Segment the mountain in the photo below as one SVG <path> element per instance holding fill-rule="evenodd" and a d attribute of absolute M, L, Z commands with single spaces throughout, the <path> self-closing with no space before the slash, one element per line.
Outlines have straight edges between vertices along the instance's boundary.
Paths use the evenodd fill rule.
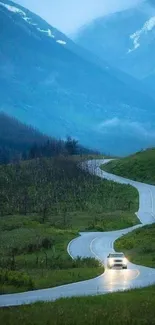
<path fill-rule="evenodd" d="M 143 87 L 132 78 L 128 78 L 125 74 L 119 73 L 101 60 L 97 59 L 91 54 L 78 46 L 64 35 L 39 17 L 22 7 L 12 2 L 5 0 L 0 0 L 0 83 L 0 109 L 6 113 L 14 116 L 24 123 L 31 124 L 47 134 L 63 139 L 68 134 L 77 139 L 84 146 L 106 152 L 121 155 L 136 151 L 142 147 L 152 146 L 155 141 L 154 125 L 155 123 L 154 100 L 144 92 Z"/>
<path fill-rule="evenodd" d="M 150 90 L 154 93 L 155 78 L 155 72 L 153 72 L 148 76 L 143 80 L 143 81 L 147 88 L 149 87 Z"/>
<path fill-rule="evenodd" d="M 153 74 L 155 78 L 155 66 L 154 62 L 155 44 L 155 1 L 144 0 L 141 4 L 127 10 L 102 17 L 95 20 L 82 28 L 74 38 L 75 41 L 80 45 L 84 47 L 108 62 L 113 66 L 118 68 L 127 73 L 128 73 L 137 78 L 143 80 L 147 83 L 147 78 L 150 80 L 149 76 Z M 152 82 L 152 89 L 154 85 Z"/>

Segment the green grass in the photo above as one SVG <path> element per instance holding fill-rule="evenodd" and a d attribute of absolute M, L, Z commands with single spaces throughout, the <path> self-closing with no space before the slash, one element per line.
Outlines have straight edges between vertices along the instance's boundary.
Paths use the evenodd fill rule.
<path fill-rule="evenodd" d="M 69 156 L 70 159 L 74 161 L 86 161 L 95 159 L 99 160 L 97 159 L 107 159 L 114 158 L 114 156 L 107 155 L 106 153 L 106 155 L 102 154 L 104 155 L 100 154 L 84 154 L 80 155 L 75 155 Z"/>
<path fill-rule="evenodd" d="M 153 149 L 148 149 L 144 151 L 139 152 L 131 156 L 121 159 L 112 161 L 106 165 L 103 165 L 102 168 L 104 170 L 111 173 L 129 178 L 135 180 L 151 184 L 155 184 L 155 148 L 151 148 Z"/>
<path fill-rule="evenodd" d="M 155 286 L 121 293 L 117 293 L 94 297 L 88 297 L 64 299 L 58 300 L 53 303 L 39 303 L 27 306 L 6 308 L 0 309 L 0 321 L 1 325 L 14 325 L 22 323 L 22 325 L 80 325 L 146 325 L 155 325 Z"/>
<path fill-rule="evenodd" d="M 103 266 L 93 259 L 79 260 L 73 261 L 66 251 L 67 245 L 71 240 L 77 236 L 79 231 L 106 231 L 110 230 L 121 229 L 135 225 L 139 222 L 135 214 L 138 208 L 138 191 L 130 186 L 118 184 L 104 180 L 89 174 L 88 172 L 81 170 L 73 160 L 61 158 L 54 159 L 39 159 L 22 163 L 17 165 L 0 166 L 0 177 L 3 191 L 0 197 L 0 268 L 13 272 L 6 275 L 2 274 L 1 285 L 0 292 L 17 292 L 30 289 L 30 283 L 26 276 L 28 275 L 32 281 L 32 289 L 46 288 L 87 279 L 95 277 L 103 272 Z M 20 280 L 18 283 L 18 274 Z"/>
<path fill-rule="evenodd" d="M 95 277 L 104 272 L 104 268 L 95 259 L 82 259 L 72 260 L 67 251 L 67 244 L 79 234 L 74 230 L 52 228 L 48 222 L 44 224 L 40 223 L 38 216 L 13 216 L 11 217 L 4 217 L 0 219 L 0 271 L 0 292 L 3 293 L 21 292 L 26 290 L 52 287 L 73 282 L 84 280 Z M 31 287 L 28 279 L 26 278 L 29 277 L 31 281 Z M 6 274 L 8 275 L 6 280 Z"/>
<path fill-rule="evenodd" d="M 155 267 L 155 224 L 151 224 L 153 225 L 145 226 L 144 227 L 134 230 L 133 232 L 126 235 L 122 237 L 115 242 L 115 249 L 118 251 L 123 251 L 130 261 L 136 264 L 142 265 L 150 267 Z"/>
<path fill-rule="evenodd" d="M 131 226 L 139 222 L 134 213 L 138 208 L 138 191 L 130 186 L 118 184 L 101 179 L 90 174 L 86 171 L 81 170 L 74 161 L 62 158 L 56 159 L 40 159 L 22 163 L 18 165 L 0 166 L 0 177 L 3 190 L 2 197 L 0 197 L 0 215 L 12 215 L 23 214 L 27 215 L 34 214 L 38 214 L 43 223 L 48 221 L 51 226 L 61 229 L 76 229 L 76 231 L 87 230 L 112 230 Z"/>
<path fill-rule="evenodd" d="M 43 289 L 50 288 L 67 284 L 82 281 L 91 279 L 96 277 L 100 275 L 104 272 L 104 267 L 102 266 L 99 267 L 98 263 L 96 263 L 96 267 L 90 267 L 81 260 L 83 264 L 83 266 L 74 268 L 62 269 L 48 270 L 44 268 L 40 269 L 29 270 L 27 274 L 25 275 L 29 275 L 33 285 L 19 285 L 4 283 L 0 283 L 0 294 L 15 293 L 19 292 L 17 293 L 39 289 Z M 16 276 L 19 277 L 20 273 L 19 271 L 16 271 Z"/>

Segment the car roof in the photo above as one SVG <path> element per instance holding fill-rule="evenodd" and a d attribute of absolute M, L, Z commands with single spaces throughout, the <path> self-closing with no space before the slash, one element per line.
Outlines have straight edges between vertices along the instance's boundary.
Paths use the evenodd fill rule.
<path fill-rule="evenodd" d="M 124 253 L 122 252 L 118 252 L 120 253 L 116 252 L 117 253 L 114 252 L 109 254 L 110 255 L 124 255 Z"/>

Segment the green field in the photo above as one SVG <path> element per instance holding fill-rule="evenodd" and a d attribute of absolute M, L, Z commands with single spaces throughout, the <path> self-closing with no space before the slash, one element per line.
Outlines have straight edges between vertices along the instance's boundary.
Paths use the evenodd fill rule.
<path fill-rule="evenodd" d="M 126 255 L 130 261 L 136 264 L 142 265 L 150 267 L 155 267 L 155 224 L 153 224 L 134 230 L 133 232 L 126 235 L 122 237 L 115 242 L 115 247 L 117 251 L 123 251 Z"/>
<path fill-rule="evenodd" d="M 102 169 L 108 172 L 125 177 L 135 180 L 151 184 L 155 184 L 155 148 L 151 148 L 153 149 L 148 149 L 144 151 L 139 152 L 131 156 L 124 158 L 115 160 L 107 164 L 102 166 Z"/>
<path fill-rule="evenodd" d="M 83 259 L 72 260 L 67 251 L 67 244 L 78 235 L 75 231 L 58 229 L 51 227 L 49 223 L 41 224 L 38 217 L 34 216 L 29 217 L 19 216 L 14 216 L 12 217 L 4 217 L 0 219 L 0 291 L 1 293 L 16 292 L 35 289 L 52 287 L 82 280 L 92 278 L 103 273 L 104 269 L 95 259 Z"/>
<path fill-rule="evenodd" d="M 63 229 L 90 230 L 108 230 L 124 228 L 136 224 L 138 221 L 134 213 L 138 208 L 138 191 L 130 186 L 117 184 L 89 174 L 87 171 L 82 171 L 75 162 L 69 159 L 59 158 L 54 159 L 39 159 L 15 165 L 0 166 L 0 177 L 3 191 L 0 200 L 0 213 L 2 216 L 7 215 L 26 215 L 35 214 L 39 215 L 42 223 L 49 222 L 51 226 Z"/>
<path fill-rule="evenodd" d="M 53 303 L 38 303 L 34 305 L 0 309 L 0 325 L 16 325 L 22 323 L 22 325 L 89 325 L 155 325 L 155 286 L 146 288 L 121 293 L 117 293 L 94 297 L 90 297 L 74 298 L 58 300 Z"/>
<path fill-rule="evenodd" d="M 151 149 L 148 149 L 144 151 L 139 152 L 131 156 L 125 158 L 119 159 L 112 161 L 106 165 L 103 165 L 102 168 L 103 169 L 108 172 L 111 173 L 129 178 L 138 181 L 144 182 L 150 184 L 155 184 L 155 148 Z"/>
<path fill-rule="evenodd" d="M 138 208 L 138 192 L 130 186 L 118 184 L 101 179 L 81 170 L 73 159 L 55 158 L 57 159 L 45 159 L 43 158 L 14 165 L 0 166 L 0 178 L 2 181 L 2 194 L 0 198 L 0 293 L 17 292 L 41 288 L 46 288 L 92 278 L 102 273 L 105 269 L 96 260 L 92 259 L 79 260 L 73 261 L 67 253 L 67 244 L 78 235 L 79 231 L 104 231 L 108 230 L 121 229 L 135 225 L 139 222 L 135 214 Z"/>

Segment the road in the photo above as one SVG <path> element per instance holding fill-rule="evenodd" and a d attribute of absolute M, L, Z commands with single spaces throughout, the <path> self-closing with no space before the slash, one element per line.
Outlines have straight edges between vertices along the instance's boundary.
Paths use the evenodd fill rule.
<path fill-rule="evenodd" d="M 122 291 L 133 288 L 137 288 L 155 284 L 155 269 L 134 265 L 129 263 L 127 270 L 105 270 L 104 274 L 94 279 L 48 289 L 38 290 L 23 293 L 2 295 L 0 297 L 0 307 L 9 306 L 14 306 L 33 303 L 39 301 L 53 301 L 60 298 L 65 297 L 105 294 L 111 292 Z M 143 225 L 150 224 L 155 222 L 155 186 L 145 184 L 127 179 L 101 171 L 100 165 L 109 161 L 107 160 L 94 160 L 83 163 L 83 168 L 87 168 L 89 172 L 97 175 L 100 177 L 115 181 L 119 183 L 133 185 L 139 192 L 140 200 L 139 209 L 137 214 L 142 224 L 130 228 L 118 231 L 105 232 L 81 233 L 81 236 L 73 240 L 68 246 L 68 252 L 74 259 L 78 256 L 85 257 L 95 257 L 106 264 L 106 258 L 109 252 L 113 250 L 113 244 L 116 239 L 129 232 Z"/>

